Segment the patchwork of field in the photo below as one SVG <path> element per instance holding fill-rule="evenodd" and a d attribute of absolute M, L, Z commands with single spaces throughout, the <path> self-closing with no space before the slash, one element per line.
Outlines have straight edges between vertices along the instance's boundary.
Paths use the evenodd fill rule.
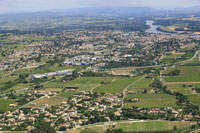
<path fill-rule="evenodd" d="M 107 84 L 104 84 L 94 89 L 94 92 L 101 93 L 122 93 L 125 88 L 132 83 L 140 79 L 142 77 L 134 77 L 132 78 L 119 78 L 112 82 Z"/>
<path fill-rule="evenodd" d="M 173 96 L 165 94 L 127 94 L 126 99 L 126 100 L 133 99 L 135 98 L 139 100 L 139 102 L 134 102 L 130 103 L 132 102 L 125 103 L 125 108 L 129 108 L 133 106 L 144 108 L 154 108 L 158 107 L 162 108 L 169 107 L 177 107 L 176 102 L 175 96 Z"/>
<path fill-rule="evenodd" d="M 173 70 L 178 69 L 180 70 L 180 75 L 178 76 L 170 76 L 164 77 L 165 81 L 168 82 L 198 82 L 196 81 L 200 82 L 200 67 L 198 66 L 179 66 L 181 67 L 170 68 L 166 71 L 168 72 Z"/>
<path fill-rule="evenodd" d="M 65 98 L 57 97 L 51 97 L 47 98 L 49 97 L 45 97 L 40 99 L 39 99 L 25 106 L 27 108 L 34 107 L 32 108 L 37 107 L 44 107 L 44 105 L 47 107 L 58 105 L 67 100 Z"/>
<path fill-rule="evenodd" d="M 116 128 L 114 129 L 121 129 L 125 132 L 138 132 L 155 131 L 160 131 L 160 132 L 164 131 L 168 131 L 173 130 L 174 126 L 176 126 L 178 130 L 179 129 L 184 129 L 192 125 L 193 124 L 189 122 L 169 121 L 117 121 L 119 122 L 115 122 L 116 124 Z M 93 124 L 95 125 L 86 126 L 86 128 L 85 129 L 71 130 L 70 130 L 66 133 L 72 133 L 70 132 L 79 133 L 101 133 L 106 132 L 107 129 L 112 127 L 110 125 L 100 124 Z"/>
<path fill-rule="evenodd" d="M 145 78 L 141 80 L 134 84 L 128 88 L 128 91 L 132 91 L 139 92 L 140 93 L 144 91 L 144 89 L 150 90 L 149 89 L 151 88 L 150 85 L 153 81 L 153 80 L 149 78 Z"/>

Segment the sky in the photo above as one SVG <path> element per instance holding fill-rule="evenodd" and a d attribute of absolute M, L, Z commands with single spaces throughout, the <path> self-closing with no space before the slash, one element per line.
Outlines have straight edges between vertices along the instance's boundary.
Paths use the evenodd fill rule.
<path fill-rule="evenodd" d="M 0 13 L 2 13 L 22 12 L 41 11 L 59 9 L 64 9 L 79 8 L 96 7 L 107 6 L 105 7 L 112 6 L 127 6 L 140 7 L 147 6 L 157 8 L 178 8 L 196 6 L 200 5 L 200 0 L 0 0 Z"/>

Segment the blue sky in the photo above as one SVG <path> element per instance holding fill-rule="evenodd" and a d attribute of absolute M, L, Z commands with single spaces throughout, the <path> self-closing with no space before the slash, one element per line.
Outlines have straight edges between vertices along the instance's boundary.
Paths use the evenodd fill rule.
<path fill-rule="evenodd" d="M 61 9 L 77 8 L 88 7 L 110 6 L 148 6 L 158 8 L 175 8 L 195 6 L 200 5 L 200 0 L 0 0 L 0 13 L 18 12 L 25 11 L 40 11 L 44 10 Z"/>

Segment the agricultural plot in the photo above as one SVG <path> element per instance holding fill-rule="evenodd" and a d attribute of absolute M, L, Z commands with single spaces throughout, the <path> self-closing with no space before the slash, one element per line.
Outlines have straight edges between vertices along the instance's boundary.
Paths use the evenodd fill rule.
<path fill-rule="evenodd" d="M 4 100 L 5 99 L 0 99 L 0 111 L 6 111 L 11 110 L 13 109 L 9 108 L 9 104 L 13 104 L 16 103 L 12 100 L 8 99 Z"/>
<path fill-rule="evenodd" d="M 129 108 L 133 106 L 144 108 L 153 108 L 160 107 L 158 108 L 173 107 L 177 107 L 176 102 L 176 101 L 175 97 L 170 95 L 164 94 L 127 94 L 126 98 L 125 100 L 127 101 L 131 99 L 137 99 L 140 101 L 136 102 L 128 102 L 125 104 L 125 108 Z"/>
<path fill-rule="evenodd" d="M 70 85 L 66 85 L 66 87 L 78 87 L 79 91 L 89 91 L 94 88 L 95 88 L 101 84 L 68 84 Z"/>
<path fill-rule="evenodd" d="M 134 84 L 128 88 L 128 91 L 143 92 L 145 88 L 146 89 L 149 90 L 150 88 L 150 84 L 153 82 L 152 79 L 147 79 L 145 78 L 140 81 Z"/>
<path fill-rule="evenodd" d="M 13 72 L 13 74 L 20 74 L 24 75 L 25 74 L 29 75 L 33 72 L 34 68 L 30 68 L 32 69 L 18 69 Z"/>
<path fill-rule="evenodd" d="M 12 82 L 18 78 L 16 77 L 7 77 L 3 78 L 0 78 L 0 89 L 5 86 L 5 85 L 10 83 L 11 82 Z"/>
<path fill-rule="evenodd" d="M 46 65 L 42 65 L 38 67 L 33 70 L 32 74 L 41 74 L 45 73 L 58 71 L 62 70 L 71 69 L 78 68 L 75 66 L 61 66 L 58 64 L 51 65 L 49 64 L 44 64 Z"/>
<path fill-rule="evenodd" d="M 179 69 L 180 71 L 180 75 L 178 76 L 168 76 L 164 77 L 165 81 L 168 82 L 200 82 L 200 67 L 198 66 L 179 66 L 181 67 L 170 68 L 166 71 L 168 72 L 171 71 L 175 69 Z"/>
<path fill-rule="evenodd" d="M 58 105 L 67 100 L 65 98 L 57 97 L 48 97 L 50 98 L 46 97 L 44 98 L 42 98 L 35 101 L 34 102 L 27 105 L 25 107 L 29 108 L 30 107 L 34 107 L 32 108 L 37 107 L 44 107 L 44 106 L 48 107 Z"/>
<path fill-rule="evenodd" d="M 63 92 L 57 95 L 58 97 L 69 98 L 67 97 L 71 97 L 75 94 L 73 92 L 69 91 L 67 92 Z"/>
<path fill-rule="evenodd" d="M 193 89 L 192 91 L 192 87 L 183 87 L 183 84 L 170 84 L 172 85 L 167 85 L 168 89 L 172 91 L 173 92 L 177 92 L 181 93 L 185 95 L 191 94 L 195 94 L 196 93 Z"/>
<path fill-rule="evenodd" d="M 4 84 L 10 82 L 11 82 L 17 79 L 17 77 L 7 77 L 3 78 L 0 78 L 0 84 Z"/>
<path fill-rule="evenodd" d="M 3 76 L 7 74 L 5 71 L 0 71 L 0 76 Z M 1 57 L 0 56 L 0 58 L 1 58 Z"/>
<path fill-rule="evenodd" d="M 94 89 L 94 92 L 105 93 L 122 93 L 125 88 L 129 86 L 127 85 L 129 85 L 134 82 L 140 78 L 142 77 L 135 77 L 133 78 L 121 78 L 117 79 L 111 83 L 105 84 L 102 85 Z"/>
<path fill-rule="evenodd" d="M 148 121 L 146 122 L 138 122 L 134 123 L 136 122 L 130 123 L 120 123 L 116 125 L 116 128 L 121 129 L 126 132 L 131 131 L 157 131 L 172 130 L 175 125 L 178 129 L 181 128 L 189 127 L 190 125 L 190 123 L 188 122 L 175 122 L 159 121 Z"/>
<path fill-rule="evenodd" d="M 60 92 L 64 89 L 60 88 L 44 88 L 46 89 L 37 90 L 39 91 L 52 92 Z M 35 90 L 34 89 L 34 91 L 35 91 Z"/>
<path fill-rule="evenodd" d="M 177 59 L 180 57 L 186 54 L 184 53 L 173 53 L 171 54 L 166 56 L 160 61 L 167 64 L 171 63 L 180 62 L 178 61 L 182 61 L 185 59 Z"/>
<path fill-rule="evenodd" d="M 10 88 L 5 90 L 5 91 L 2 92 L 5 93 L 6 93 L 10 91 L 15 91 L 21 89 L 27 88 L 32 85 L 27 83 L 25 84 L 26 83 L 21 83 L 19 84 L 18 84 Z"/>
<path fill-rule="evenodd" d="M 103 82 L 112 82 L 113 78 L 114 77 L 79 77 L 81 78 L 77 78 L 77 79 L 67 83 L 71 84 L 101 84 Z"/>
<path fill-rule="evenodd" d="M 52 81 L 50 82 L 48 82 L 44 84 L 43 85 L 44 88 L 64 88 L 67 84 L 67 82 L 58 82 L 54 81 L 56 82 Z"/>
<path fill-rule="evenodd" d="M 194 104 L 200 107 L 200 96 L 198 95 L 189 95 L 187 96 L 190 101 Z"/>
<path fill-rule="evenodd" d="M 108 71 L 109 74 L 118 75 L 128 75 L 133 71 L 136 69 L 132 67 L 125 67 L 123 68 L 114 68 L 110 70 L 112 71 Z"/>
<path fill-rule="evenodd" d="M 191 126 L 192 123 L 188 122 L 168 121 L 134 121 L 135 122 L 127 121 L 119 121 L 114 123 L 116 123 L 116 128 L 114 129 L 121 129 L 125 132 L 138 132 L 155 131 L 166 131 L 173 130 L 174 126 L 176 126 L 178 130 L 179 129 L 184 129 L 190 126 Z M 95 125 L 87 126 L 87 128 L 85 129 L 78 129 L 77 132 L 80 131 L 82 132 L 80 133 L 90 133 L 88 132 L 97 133 L 101 133 L 106 132 L 107 129 L 112 127 L 109 125 L 102 125 L 99 124 Z M 71 132 L 71 130 L 68 131 Z M 73 131 L 76 132 L 76 130 Z"/>

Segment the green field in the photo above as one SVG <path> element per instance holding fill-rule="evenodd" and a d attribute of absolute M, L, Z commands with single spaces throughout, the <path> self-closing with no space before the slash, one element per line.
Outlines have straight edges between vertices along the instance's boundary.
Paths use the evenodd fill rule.
<path fill-rule="evenodd" d="M 68 87 L 78 87 L 79 91 L 89 91 L 94 88 L 95 88 L 101 84 L 69 84 L 65 86 Z"/>
<path fill-rule="evenodd" d="M 119 122 L 116 122 L 116 126 L 115 129 L 121 129 L 125 132 L 138 132 L 155 131 L 160 131 L 160 132 L 164 131 L 168 131 L 173 130 L 174 126 L 176 126 L 178 130 L 179 129 L 184 129 L 192 125 L 190 124 L 192 123 L 188 122 L 168 121 L 140 121 L 136 122 L 132 121 L 123 121 Z M 107 129 L 112 127 L 110 125 L 106 125 L 94 124 L 96 125 L 87 126 L 87 128 L 85 129 L 80 129 L 78 130 L 82 132 L 80 133 L 102 133 L 106 132 Z M 70 133 L 70 130 L 69 131 Z"/>
<path fill-rule="evenodd" d="M 125 108 L 128 108 L 134 106 L 144 108 L 154 108 L 158 107 L 162 108 L 169 107 L 177 107 L 176 102 L 176 101 L 175 97 L 170 95 L 164 94 L 127 94 L 126 99 L 127 100 L 136 98 L 140 101 L 137 103 L 131 103 L 129 102 L 125 104 Z"/>
<path fill-rule="evenodd" d="M 128 92 L 129 90 L 139 92 L 143 92 L 146 87 L 147 90 L 151 88 L 150 87 L 149 85 L 153 82 L 152 79 L 147 79 L 145 78 L 140 81 L 136 83 L 130 87 L 128 88 Z"/>
<path fill-rule="evenodd" d="M 6 111 L 10 110 L 9 105 L 10 104 L 16 103 L 12 100 L 6 99 L 7 100 L 1 99 L 0 100 L 0 111 Z"/>
<path fill-rule="evenodd" d="M 175 69 L 179 69 L 180 71 L 180 75 L 178 76 L 168 76 L 164 78 L 166 82 L 186 82 L 199 81 L 200 83 L 200 67 L 198 66 L 181 66 L 179 67 L 174 68 L 170 68 L 166 71 L 168 72 L 171 71 Z"/>
<path fill-rule="evenodd" d="M 102 82 L 111 82 L 113 79 L 113 77 L 82 77 L 78 78 L 75 80 L 68 82 L 70 84 L 100 84 Z"/>
<path fill-rule="evenodd" d="M 184 94 L 184 95 L 193 94 L 196 92 L 192 90 L 192 87 L 183 87 L 183 85 L 181 84 L 177 84 L 179 85 L 167 85 L 168 89 L 172 91 L 173 92 L 178 92 Z"/>
<path fill-rule="evenodd" d="M 178 61 L 183 61 L 183 59 L 176 59 L 180 56 L 182 56 L 186 53 L 176 53 L 168 55 L 167 55 L 160 61 L 167 64 L 171 63 L 180 62 Z"/>
<path fill-rule="evenodd" d="M 194 104 L 200 107 L 200 96 L 198 95 L 188 95 L 188 99 Z"/>
<path fill-rule="evenodd" d="M 22 83 L 20 83 L 10 88 L 5 90 L 5 91 L 2 92 L 5 93 L 6 93 L 10 91 L 15 91 L 21 89 L 28 88 L 31 84 L 26 83 L 28 84 Z"/>
<path fill-rule="evenodd" d="M 51 98 L 44 97 L 46 98 L 42 98 L 37 100 L 32 103 L 34 104 L 29 104 L 24 107 L 28 107 L 26 108 L 35 107 L 44 107 L 45 103 L 47 106 L 48 107 L 58 105 L 65 101 L 66 101 L 66 99 L 61 97 L 49 97 Z M 32 105 L 35 104 L 37 105 Z"/>
<path fill-rule="evenodd" d="M 111 83 L 107 84 L 104 84 L 94 89 L 94 92 L 105 93 L 122 93 L 125 88 L 132 83 L 142 77 L 135 77 L 133 78 L 121 78 L 117 79 Z"/>
<path fill-rule="evenodd" d="M 42 65 L 38 67 L 33 70 L 32 74 L 41 74 L 45 73 L 58 71 L 62 70 L 71 69 L 78 68 L 74 66 L 61 66 L 58 64 L 51 65 L 49 64 L 44 64 L 46 65 Z"/>
<path fill-rule="evenodd" d="M 0 76 L 4 76 L 4 75 L 8 74 L 8 73 L 4 71 L 0 71 Z"/>
<path fill-rule="evenodd" d="M 75 94 L 72 92 L 63 92 L 59 94 L 56 96 L 66 98 L 71 97 Z"/>
<path fill-rule="evenodd" d="M 0 84 L 4 84 L 8 82 L 11 82 L 17 79 L 17 77 L 3 77 L 5 78 L 0 78 Z"/>
<path fill-rule="evenodd" d="M 188 122 L 175 122 L 159 121 L 152 121 L 150 122 L 145 122 L 129 123 L 123 123 L 117 124 L 116 128 L 121 129 L 124 131 L 151 131 L 157 131 L 168 130 L 172 130 L 175 125 L 178 128 L 184 128 L 190 126 L 190 123 Z"/>
<path fill-rule="evenodd" d="M 33 71 L 35 68 L 30 68 L 32 69 L 18 69 L 13 72 L 13 74 L 23 74 L 21 75 L 26 74 L 30 75 Z"/>
<path fill-rule="evenodd" d="M 52 82 L 48 82 L 44 84 L 43 85 L 44 88 L 64 88 L 67 84 L 67 82 L 58 82 L 50 81 Z"/>

